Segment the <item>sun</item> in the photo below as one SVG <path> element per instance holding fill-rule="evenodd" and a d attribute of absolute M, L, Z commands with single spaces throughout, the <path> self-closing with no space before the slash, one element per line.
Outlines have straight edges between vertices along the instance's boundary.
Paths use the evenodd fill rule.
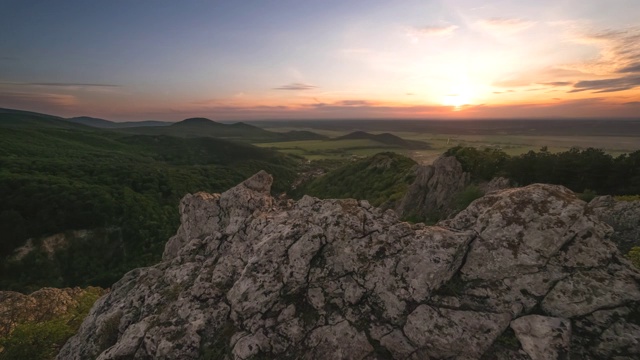
<path fill-rule="evenodd" d="M 454 111 L 459 111 L 462 107 L 471 103 L 471 92 L 470 87 L 466 81 L 464 82 L 458 82 L 456 85 L 452 86 L 448 93 L 443 97 L 442 104 L 445 106 L 450 106 L 454 108 Z"/>
<path fill-rule="evenodd" d="M 469 98 L 463 94 L 449 94 L 447 95 L 446 95 L 443 101 L 443 105 L 448 106 L 452 106 L 457 111 L 461 109 L 463 105 L 468 105 L 469 103 Z"/>
<path fill-rule="evenodd" d="M 443 101 L 442 99 L 442 104 L 446 106 L 453 106 L 454 111 L 459 111 L 465 105 L 469 105 L 471 102 L 471 96 L 469 95 L 470 91 L 468 86 L 457 86 L 454 90 L 445 95 Z"/>

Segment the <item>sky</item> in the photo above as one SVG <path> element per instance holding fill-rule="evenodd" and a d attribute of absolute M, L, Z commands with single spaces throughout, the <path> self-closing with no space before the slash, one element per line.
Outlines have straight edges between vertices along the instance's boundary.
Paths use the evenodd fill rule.
<path fill-rule="evenodd" d="M 122 121 L 154 119 L 176 121 L 196 115 L 216 120 L 379 118 L 414 118 L 419 119 L 640 117 L 640 0 L 540 0 L 534 1 L 418 0 L 281 0 L 277 1 L 149 0 L 0 0 L 0 107 L 28 110 L 68 117 L 84 115 Z"/>

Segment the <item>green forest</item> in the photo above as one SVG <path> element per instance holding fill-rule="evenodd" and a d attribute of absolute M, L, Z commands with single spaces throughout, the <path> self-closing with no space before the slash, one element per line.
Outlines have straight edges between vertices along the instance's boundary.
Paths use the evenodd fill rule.
<path fill-rule="evenodd" d="M 64 287 L 93 285 L 107 287 L 132 268 L 153 264 L 159 260 L 166 240 L 174 234 L 179 224 L 178 202 L 187 193 L 200 191 L 221 192 L 237 184 L 263 168 L 275 176 L 274 192 L 286 191 L 295 177 L 299 159 L 249 145 L 211 138 L 176 138 L 164 135 L 151 136 L 127 135 L 79 126 L 73 127 L 36 124 L 17 126 L 0 122 L 0 231 L 3 235 L 0 245 L 1 266 L 0 271 L 0 289 L 28 292 L 46 286 Z M 42 251 L 32 251 L 19 261 L 11 261 L 11 254 L 29 238 L 37 238 L 80 229 L 93 229 L 90 239 L 74 239 L 53 254 Z"/>
<path fill-rule="evenodd" d="M 390 206 L 402 197 L 414 179 L 415 160 L 389 152 L 354 161 L 308 162 L 298 157 L 240 142 L 209 137 L 181 138 L 161 134 L 151 135 L 131 134 L 88 127 L 42 114 L 0 112 L 0 231 L 3 235 L 0 245 L 0 289 L 28 292 L 44 287 L 91 286 L 108 287 L 130 269 L 159 262 L 166 240 L 174 234 L 179 224 L 178 202 L 185 194 L 199 191 L 222 192 L 262 169 L 274 175 L 273 194 L 286 192 L 295 199 L 307 194 L 323 198 L 350 198 L 365 199 L 375 206 Z M 456 157 L 476 184 L 498 176 L 509 177 L 517 186 L 538 182 L 564 185 L 576 192 L 589 194 L 640 195 L 640 151 L 614 157 L 598 149 L 574 149 L 554 154 L 544 149 L 512 157 L 498 149 L 457 146 L 445 153 Z M 322 167 L 330 172 L 291 189 L 291 185 L 300 173 Z M 41 239 L 56 234 L 63 234 L 66 242 L 48 250 Z M 33 250 L 17 258 L 14 250 L 24 245 L 26 239 L 32 239 Z M 89 230 L 79 237 L 74 230 Z M 476 191 L 470 199 L 482 195 Z"/>
<path fill-rule="evenodd" d="M 510 179 L 516 184 L 521 186 L 536 183 L 546 183 L 563 185 L 575 192 L 580 193 L 586 192 L 603 195 L 640 195 L 640 151 L 624 154 L 614 157 L 600 149 L 590 148 L 583 149 L 573 148 L 564 152 L 550 153 L 545 146 L 538 151 L 530 151 L 524 154 L 516 156 L 510 156 L 498 149 L 489 148 L 481 149 L 457 146 L 448 150 L 445 155 L 455 156 L 462 165 L 464 170 L 471 173 L 472 179 L 476 181 L 487 181 L 496 176 L 502 176 Z"/>

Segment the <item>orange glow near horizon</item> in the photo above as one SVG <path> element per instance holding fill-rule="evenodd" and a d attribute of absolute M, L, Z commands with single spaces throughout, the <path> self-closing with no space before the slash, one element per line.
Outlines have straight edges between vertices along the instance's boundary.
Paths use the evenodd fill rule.
<path fill-rule="evenodd" d="M 215 2 L 191 2 L 169 14 L 139 1 L 123 13 L 116 3 L 102 2 L 89 12 L 68 15 L 65 27 L 59 27 L 60 18 L 50 15 L 53 5 L 43 2 L 31 7 L 15 2 L 15 15 L 6 26 L 16 30 L 8 46 L 0 46 L 0 106 L 68 116 L 84 115 L 117 120 L 180 120 L 194 115 L 219 120 L 358 118 L 407 118 L 640 117 L 640 50 L 638 46 L 640 9 L 635 0 L 617 0 L 606 4 L 593 0 L 507 2 L 464 0 L 437 0 L 425 2 L 352 1 L 329 5 L 311 0 L 288 6 L 277 3 L 228 4 L 221 12 Z M 37 25 L 51 32 L 50 41 L 41 39 L 27 22 L 19 21 L 21 10 L 23 18 L 39 11 L 42 22 Z M 115 22 L 103 17 L 102 13 L 118 14 L 120 26 L 111 32 L 97 31 Z M 80 18 L 102 26 L 80 27 L 73 20 Z M 83 35 L 70 42 L 61 40 L 81 31 Z M 158 28 L 156 24 L 181 24 Z M 185 21 L 174 22 L 177 15 Z"/>

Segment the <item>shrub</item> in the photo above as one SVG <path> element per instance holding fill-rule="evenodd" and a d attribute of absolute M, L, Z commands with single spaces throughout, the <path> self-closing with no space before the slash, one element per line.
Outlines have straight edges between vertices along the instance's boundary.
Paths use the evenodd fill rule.
<path fill-rule="evenodd" d="M 470 203 L 484 195 L 484 192 L 478 187 L 474 185 L 469 185 L 464 189 L 456 195 L 455 202 L 456 210 L 460 211 L 466 208 Z"/>
<path fill-rule="evenodd" d="M 626 256 L 632 263 L 634 266 L 640 269 L 640 247 L 638 246 L 634 246 L 629 252 Z"/>

